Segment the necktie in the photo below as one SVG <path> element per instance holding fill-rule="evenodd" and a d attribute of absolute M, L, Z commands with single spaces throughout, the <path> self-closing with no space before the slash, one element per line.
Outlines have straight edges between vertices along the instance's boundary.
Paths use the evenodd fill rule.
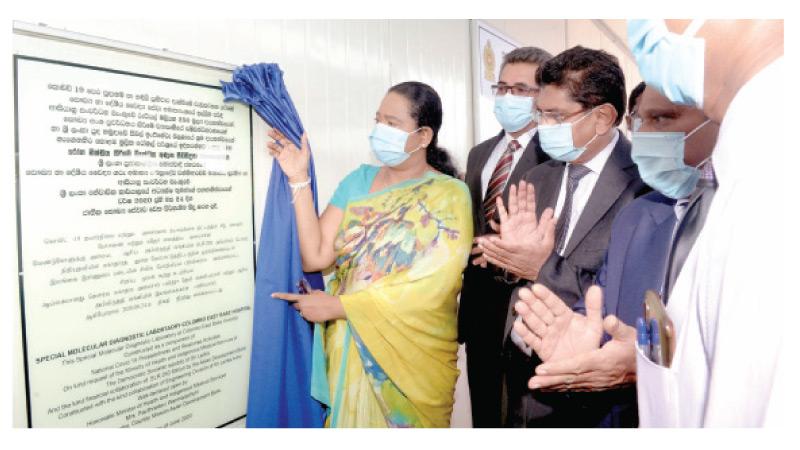
<path fill-rule="evenodd" d="M 517 140 L 511 140 L 507 146 L 496 166 L 489 181 L 482 206 L 483 213 L 487 223 L 494 218 L 496 211 L 496 198 L 502 194 L 511 171 L 511 167 L 513 162 L 513 153 L 522 147 Z"/>
<path fill-rule="evenodd" d="M 689 200 L 688 207 L 679 224 L 673 240 L 667 267 L 663 299 L 666 302 L 677 277 L 694 243 L 702 228 L 716 190 L 716 184 L 714 180 L 701 179 L 693 196 Z"/>
<path fill-rule="evenodd" d="M 591 169 L 579 164 L 570 164 L 568 168 L 568 175 L 566 195 L 560 216 L 556 225 L 557 237 L 555 251 L 561 255 L 566 245 L 566 239 L 569 228 L 571 217 L 571 213 L 574 191 L 577 187 L 581 178 L 589 173 Z"/>

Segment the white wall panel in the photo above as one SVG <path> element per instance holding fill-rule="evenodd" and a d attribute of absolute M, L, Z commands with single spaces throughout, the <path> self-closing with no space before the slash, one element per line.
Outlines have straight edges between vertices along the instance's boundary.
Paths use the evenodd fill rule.
<path fill-rule="evenodd" d="M 367 138 L 373 126 L 374 114 L 386 90 L 394 83 L 409 80 L 423 81 L 434 87 L 443 99 L 444 121 L 439 143 L 449 150 L 463 171 L 467 153 L 472 144 L 469 30 L 468 20 L 372 20 L 368 21 L 308 20 L 155 21 L 121 20 L 89 21 L 64 19 L 47 23 L 51 27 L 240 65 L 261 62 L 278 62 L 283 70 L 286 84 L 310 136 L 317 166 L 320 208 L 324 208 L 339 181 L 362 162 L 373 162 Z M 260 233 L 265 197 L 272 160 L 265 152 L 267 126 L 257 118 L 254 124 L 254 161 L 256 232 Z M 462 408 L 467 398 L 460 392 L 458 408 L 463 413 L 455 419 L 461 426 L 469 424 Z M 15 408 L 15 424 L 24 424 L 24 413 Z M 20 17 L 23 22 L 38 23 L 43 22 L 35 17 Z M 14 165 L 10 152 L 4 164 Z M 16 383 L 15 398 L 20 388 Z"/>

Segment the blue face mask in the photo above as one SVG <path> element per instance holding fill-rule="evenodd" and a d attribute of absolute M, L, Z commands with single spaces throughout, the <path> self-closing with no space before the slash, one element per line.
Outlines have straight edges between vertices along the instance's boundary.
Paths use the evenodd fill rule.
<path fill-rule="evenodd" d="M 498 121 L 506 132 L 515 132 L 520 130 L 532 122 L 533 118 L 534 101 L 533 97 L 521 96 L 508 94 L 500 96 L 496 96 L 495 99 L 494 113 Z"/>
<path fill-rule="evenodd" d="M 697 168 L 688 166 L 684 162 L 685 141 L 697 131 L 711 121 L 707 120 L 687 134 L 683 132 L 643 132 L 633 131 L 632 136 L 632 146 L 631 155 L 638 168 L 642 180 L 655 190 L 672 199 L 679 199 L 687 197 L 693 192 L 700 177 L 700 172 Z M 707 159 L 700 163 L 697 167 L 701 166 Z M 633 129 L 639 129 L 636 125 Z"/>
<path fill-rule="evenodd" d="M 636 60 L 641 76 L 647 85 L 654 88 L 674 103 L 691 106 L 702 109 L 704 90 L 704 62 L 705 40 L 693 37 L 705 21 L 699 20 L 693 21 L 682 35 L 669 32 L 663 20 L 629 20 L 627 30 L 629 46 Z"/>
<path fill-rule="evenodd" d="M 587 146 L 597 138 L 597 134 L 583 146 L 579 148 L 575 147 L 572 130 L 573 124 L 577 123 L 590 115 L 593 109 L 574 122 L 564 122 L 560 124 L 552 125 L 544 125 L 540 123 L 538 126 L 539 141 L 542 148 L 551 158 L 566 162 L 571 162 L 575 160 L 585 151 Z"/>
<path fill-rule="evenodd" d="M 420 147 L 408 153 L 405 152 L 405 148 L 406 142 L 410 134 L 420 130 L 421 128 L 416 129 L 410 133 L 381 123 L 377 123 L 369 137 L 371 148 L 377 159 L 386 166 L 396 166 L 407 160 L 411 154 L 423 147 Z"/>

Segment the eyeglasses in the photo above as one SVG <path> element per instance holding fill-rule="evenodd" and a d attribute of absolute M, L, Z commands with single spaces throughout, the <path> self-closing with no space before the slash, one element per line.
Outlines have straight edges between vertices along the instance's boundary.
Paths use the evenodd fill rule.
<path fill-rule="evenodd" d="M 551 125 L 555 124 L 560 125 L 567 121 L 568 119 L 577 115 L 587 110 L 585 108 L 580 110 L 566 115 L 562 113 L 558 112 L 551 112 L 535 111 L 534 116 L 534 120 L 538 123 L 544 125 Z M 594 110 L 590 109 L 583 117 L 587 116 Z"/>
<path fill-rule="evenodd" d="M 512 95 L 521 96 L 528 96 L 531 92 L 535 94 L 539 92 L 539 88 L 530 87 L 523 84 L 512 85 L 508 85 L 503 83 L 504 84 L 495 84 L 491 86 L 491 88 L 493 95 L 498 96 L 506 95 L 507 92 L 511 91 Z"/>

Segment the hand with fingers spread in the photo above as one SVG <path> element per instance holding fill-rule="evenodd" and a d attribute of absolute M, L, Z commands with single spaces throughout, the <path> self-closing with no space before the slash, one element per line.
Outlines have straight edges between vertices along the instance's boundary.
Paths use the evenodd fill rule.
<path fill-rule="evenodd" d="M 531 346 L 544 362 L 538 366 L 529 382 L 529 388 L 562 391 L 596 391 L 609 389 L 635 381 L 636 366 L 635 355 L 635 330 L 612 315 L 602 319 L 602 290 L 597 286 L 592 286 L 586 293 L 586 316 L 574 312 L 547 288 L 541 285 L 534 285 L 533 290 L 523 289 L 520 293 L 521 300 L 514 307 L 523 320 L 514 323 L 514 329 L 527 345 Z M 612 339 L 598 348 L 604 330 Z"/>
<path fill-rule="evenodd" d="M 593 285 L 588 291 L 586 297 L 586 316 L 576 313 L 548 288 L 541 284 L 534 284 L 532 288 L 521 288 L 519 294 L 520 300 L 513 306 L 522 320 L 514 322 L 514 330 L 526 344 L 530 346 L 544 362 L 562 359 L 599 348 L 603 333 L 602 322 L 602 289 Z"/>
<path fill-rule="evenodd" d="M 267 135 L 273 140 L 267 143 L 270 155 L 275 158 L 291 183 L 305 182 L 308 178 L 308 170 L 310 158 L 310 152 L 307 135 L 304 133 L 301 140 L 301 150 L 275 128 L 271 128 Z"/>
<path fill-rule="evenodd" d="M 502 268 L 522 278 L 534 280 L 538 277 L 539 271 L 551 254 L 554 246 L 556 221 L 552 208 L 547 208 L 537 221 L 534 185 L 520 180 L 519 187 L 512 185 L 509 189 L 509 209 L 506 210 L 501 197 L 497 199 L 497 208 L 501 224 L 492 224 L 493 228 L 499 231 L 499 235 L 489 235 L 475 238 L 482 260 Z"/>
<path fill-rule="evenodd" d="M 330 295 L 323 291 L 319 290 L 313 290 L 308 294 L 278 293 L 271 294 L 273 298 L 285 300 L 291 303 L 303 318 L 309 322 L 322 323 L 333 320 L 342 319 L 346 319 L 346 314 L 339 297 Z"/>
<path fill-rule="evenodd" d="M 634 328 L 625 324 L 615 316 L 611 315 L 606 317 L 603 323 L 604 330 L 611 336 L 611 340 L 605 343 L 601 348 L 559 360 L 555 360 L 539 365 L 535 371 L 535 376 L 530 379 L 528 385 L 532 389 L 544 389 L 560 391 L 601 391 L 615 388 L 632 383 L 636 381 L 636 366 L 635 345 L 636 333 Z"/>

